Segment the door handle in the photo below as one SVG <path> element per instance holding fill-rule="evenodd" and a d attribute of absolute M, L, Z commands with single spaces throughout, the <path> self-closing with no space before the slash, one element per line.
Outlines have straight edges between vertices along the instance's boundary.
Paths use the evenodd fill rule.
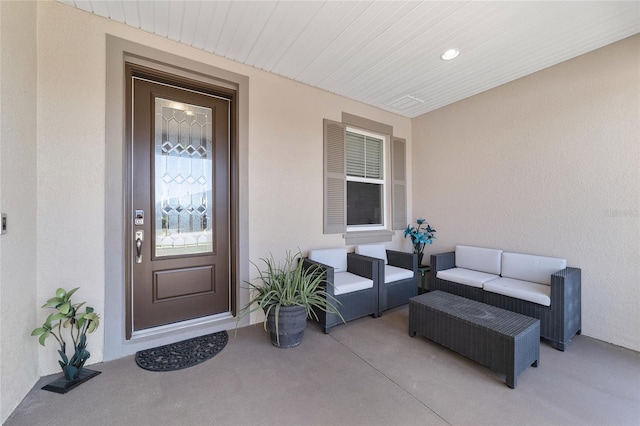
<path fill-rule="evenodd" d="M 135 232 L 136 246 L 136 258 L 135 260 L 137 264 L 143 263 L 142 262 L 142 243 L 144 239 L 144 231 L 137 231 Z"/>

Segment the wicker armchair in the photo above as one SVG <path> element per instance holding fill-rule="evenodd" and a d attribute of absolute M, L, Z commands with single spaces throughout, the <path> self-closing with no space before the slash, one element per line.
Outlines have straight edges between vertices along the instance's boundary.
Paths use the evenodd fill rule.
<path fill-rule="evenodd" d="M 378 317 L 379 275 L 379 262 L 371 258 L 353 253 L 347 253 L 345 248 L 346 266 L 345 270 L 335 264 L 331 265 L 314 259 L 321 259 L 327 262 L 326 252 L 343 249 L 326 249 L 324 250 L 311 250 L 309 257 L 303 259 L 303 268 L 319 267 L 325 275 L 326 292 L 340 302 L 337 306 L 345 322 L 369 315 Z M 370 280 L 373 284 L 368 288 L 356 289 L 352 291 L 342 292 L 347 287 L 336 286 L 336 275 L 340 278 L 344 278 L 343 274 L 355 275 L 352 279 L 364 278 Z M 343 322 L 338 315 L 318 310 L 316 312 L 323 331 L 328 334 L 331 328 Z"/>
<path fill-rule="evenodd" d="M 380 272 L 379 300 L 378 304 L 379 308 L 379 316 L 386 310 L 402 305 L 407 304 L 411 297 L 417 296 L 418 292 L 418 258 L 417 254 L 385 249 L 384 244 L 368 244 L 356 246 L 356 253 L 375 258 L 380 259 L 379 274 Z"/>

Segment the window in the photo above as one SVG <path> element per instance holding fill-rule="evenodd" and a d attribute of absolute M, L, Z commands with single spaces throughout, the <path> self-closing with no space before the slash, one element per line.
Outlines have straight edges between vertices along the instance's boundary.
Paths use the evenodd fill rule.
<path fill-rule="evenodd" d="M 343 113 L 343 123 L 324 119 L 324 234 L 344 233 L 348 244 L 391 241 L 392 230 L 403 230 L 406 226 L 406 140 L 392 136 L 393 127 L 363 118 Z M 352 237 L 355 233 L 359 234 L 357 241 Z M 364 236 L 367 231 L 370 235 Z"/>
<path fill-rule="evenodd" d="M 379 229 L 385 226 L 385 178 L 384 174 L 385 168 L 385 140 L 384 136 L 370 134 L 355 129 L 347 128 L 346 132 L 347 190 L 347 229 Z"/>

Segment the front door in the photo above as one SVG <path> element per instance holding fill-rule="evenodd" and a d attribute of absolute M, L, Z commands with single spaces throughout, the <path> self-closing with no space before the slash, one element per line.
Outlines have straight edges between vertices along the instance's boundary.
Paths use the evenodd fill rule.
<path fill-rule="evenodd" d="M 162 325 L 231 311 L 230 294 L 230 206 L 229 179 L 230 137 L 230 100 L 164 80 L 159 82 L 129 71 L 130 97 L 130 145 L 131 223 L 128 235 L 130 268 L 130 317 L 132 332 Z"/>

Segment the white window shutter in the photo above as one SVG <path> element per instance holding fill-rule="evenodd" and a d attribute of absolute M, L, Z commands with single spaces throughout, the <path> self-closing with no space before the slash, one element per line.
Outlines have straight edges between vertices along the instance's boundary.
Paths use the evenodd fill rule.
<path fill-rule="evenodd" d="M 392 197 L 392 230 L 398 230 L 405 229 L 407 225 L 406 192 L 406 140 L 401 138 L 391 137 L 391 153 Z"/>
<path fill-rule="evenodd" d="M 346 126 L 342 123 L 324 119 L 324 215 L 324 234 L 331 234 L 342 233 L 346 232 L 346 155 L 345 145 L 346 135 Z"/>

